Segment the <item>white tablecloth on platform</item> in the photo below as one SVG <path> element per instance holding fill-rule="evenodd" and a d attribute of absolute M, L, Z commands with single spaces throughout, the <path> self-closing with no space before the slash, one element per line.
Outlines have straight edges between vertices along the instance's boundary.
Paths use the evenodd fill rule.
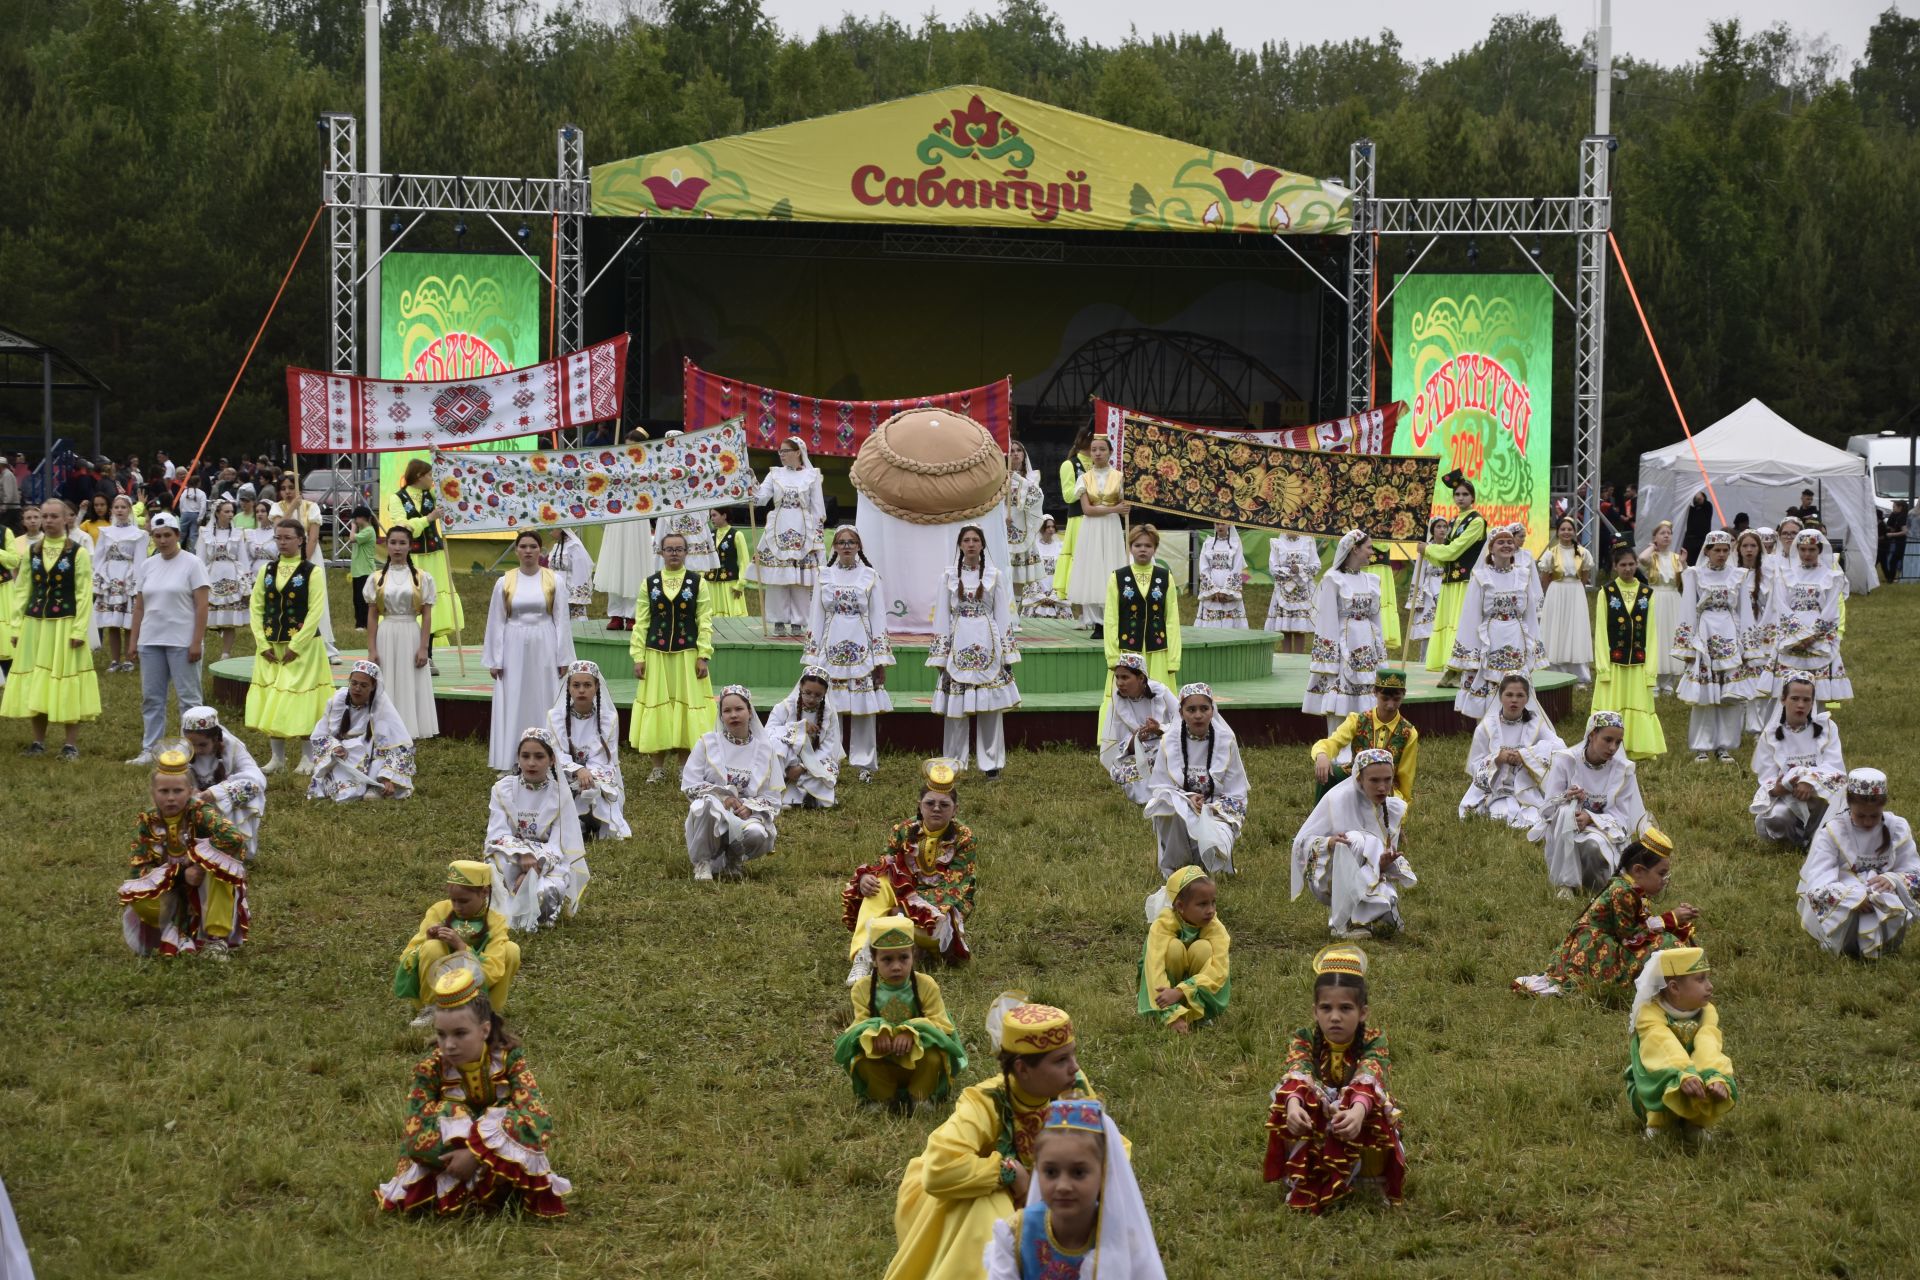
<path fill-rule="evenodd" d="M 979 526 L 986 536 L 988 558 L 1006 574 L 1009 570 L 1005 508 L 1000 506 L 978 518 L 937 525 L 915 524 L 890 516 L 861 496 L 854 525 L 860 533 L 866 556 L 880 574 L 888 616 L 888 633 L 925 633 L 930 630 L 936 601 L 943 582 L 942 570 L 956 562 L 958 531 L 969 523 Z"/>

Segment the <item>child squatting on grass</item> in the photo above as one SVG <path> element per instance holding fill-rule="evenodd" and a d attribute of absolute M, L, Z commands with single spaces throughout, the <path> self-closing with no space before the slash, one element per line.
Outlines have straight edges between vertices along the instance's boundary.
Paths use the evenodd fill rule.
<path fill-rule="evenodd" d="M 1050 1103 L 1034 1145 L 1035 1172 L 1024 1208 L 1015 1220 L 997 1220 L 983 1259 L 987 1280 L 1093 1280 L 1100 1276 L 1145 1280 L 1164 1280 L 1165 1274 L 1142 1196 L 1132 1170 L 1125 1142 L 1100 1102 L 1089 1099 Z"/>
<path fill-rule="evenodd" d="M 151 776 L 151 807 L 138 815 L 130 859 L 131 877 L 119 886 L 125 940 L 136 954 L 170 957 L 203 949 L 220 959 L 245 941 L 250 924 L 246 835 L 224 817 L 213 803 L 196 798 L 190 771 L 191 756 L 183 746 L 161 750 Z"/>
<path fill-rule="evenodd" d="M 520 947 L 510 939 L 507 917 L 491 906 L 493 868 L 484 861 L 461 860 L 449 862 L 446 873 L 447 897 L 429 907 L 399 960 L 393 983 L 394 995 L 413 1000 L 424 1010 L 415 1025 L 430 1025 L 435 1015 L 428 1005 L 431 992 L 431 975 L 449 956 L 470 955 L 480 964 L 491 1008 L 503 1014 L 520 962 Z"/>
<path fill-rule="evenodd" d="M 1272 1094 L 1265 1180 L 1285 1183 L 1288 1207 L 1317 1214 L 1349 1193 L 1361 1179 L 1378 1188 L 1389 1204 L 1400 1204 L 1406 1164 L 1398 1126 L 1400 1112 L 1388 1091 L 1389 1053 L 1385 1031 L 1368 1022 L 1367 956 L 1357 946 L 1335 945 L 1323 949 L 1314 959 L 1313 1026 L 1294 1031 L 1288 1050 L 1285 1076 Z"/>
<path fill-rule="evenodd" d="M 1649 827 L 1624 852 L 1619 870 L 1583 913 L 1557 949 L 1544 973 L 1515 978 L 1514 990 L 1541 996 L 1561 996 L 1568 987 L 1597 998 L 1624 992 L 1633 985 L 1649 955 L 1659 950 L 1691 946 L 1700 912 L 1685 901 L 1663 915 L 1651 918 L 1647 902 L 1663 893 L 1669 881 L 1673 846 L 1665 833 Z"/>
<path fill-rule="evenodd" d="M 967 1068 L 967 1055 L 945 1010 L 937 981 L 915 969 L 915 932 L 912 920 L 898 915 L 874 918 L 867 927 L 873 971 L 850 988 L 855 1020 L 834 1043 L 835 1062 L 848 1069 L 856 1095 L 862 1100 L 903 1109 L 945 1100 L 955 1075 Z"/>
<path fill-rule="evenodd" d="M 1629 1101 L 1649 1141 L 1672 1132 L 1699 1139 L 1732 1108 L 1738 1095 L 1733 1066 L 1724 1052 L 1709 965 L 1701 948 L 1684 947 L 1655 952 L 1647 961 L 1638 980 L 1630 1024 L 1630 1061 L 1624 1077 Z"/>
<path fill-rule="evenodd" d="M 375 1191 L 383 1210 L 413 1212 L 431 1207 L 444 1216 L 472 1207 L 495 1210 L 517 1199 L 526 1211 L 541 1217 L 562 1217 L 571 1184 L 552 1170 L 546 1151 L 553 1126 L 520 1043 L 490 1004 L 481 967 L 470 954 L 450 956 L 431 977 L 436 1048 L 414 1068 L 401 1154 L 394 1177 Z"/>
<path fill-rule="evenodd" d="M 1139 974 L 1139 1014 L 1153 1019 L 1182 1035 L 1225 1011 L 1230 997 L 1229 953 L 1230 935 L 1216 915 L 1217 885 L 1199 866 L 1188 866 L 1175 870 L 1162 888 L 1147 898 L 1145 908 L 1150 927 L 1143 951 Z"/>

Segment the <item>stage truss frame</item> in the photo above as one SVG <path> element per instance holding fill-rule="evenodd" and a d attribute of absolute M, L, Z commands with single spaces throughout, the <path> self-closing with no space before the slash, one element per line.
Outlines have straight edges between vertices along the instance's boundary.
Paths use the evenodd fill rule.
<path fill-rule="evenodd" d="M 1574 508 L 1586 546 L 1597 547 L 1599 472 L 1602 451 L 1607 239 L 1611 224 L 1609 173 L 1615 138 L 1594 133 L 1580 141 L 1580 190 L 1575 196 L 1416 198 L 1381 198 L 1376 195 L 1376 147 L 1370 138 L 1350 145 L 1348 186 L 1354 197 L 1344 290 L 1331 284 L 1283 236 L 1274 238 L 1344 301 L 1346 313 L 1344 386 L 1347 413 L 1371 407 L 1376 393 L 1374 347 L 1378 310 L 1392 295 L 1380 296 L 1377 273 L 1381 237 L 1425 237 L 1427 241 L 1410 269 L 1443 237 L 1576 237 L 1578 255 L 1574 299 L 1554 289 L 1574 312 Z M 358 169 L 357 120 L 347 113 L 328 113 L 320 118 L 323 146 L 322 198 L 329 211 L 329 351 L 332 371 L 359 374 L 360 213 L 367 212 L 482 214 L 505 234 L 495 215 L 553 218 L 556 243 L 555 355 L 584 345 L 584 296 L 606 271 L 585 279 L 584 236 L 590 198 L 582 129 L 565 123 L 556 131 L 556 172 L 553 178 L 364 173 Z M 889 231 L 892 252 L 950 253 L 967 242 L 966 232 Z M 363 475 L 369 455 L 335 455 L 330 462 Z M 997 246 L 992 256 L 1045 257 L 1045 245 L 1015 249 Z M 647 224 L 642 220 L 609 262 L 618 261 Z M 1552 277 L 1522 247 L 1522 256 L 1552 283 Z"/>

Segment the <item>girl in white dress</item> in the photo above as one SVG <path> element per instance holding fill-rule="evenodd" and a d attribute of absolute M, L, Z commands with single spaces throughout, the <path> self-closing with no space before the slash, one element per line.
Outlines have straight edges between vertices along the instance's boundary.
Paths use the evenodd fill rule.
<path fill-rule="evenodd" d="M 1757 694 L 1751 682 L 1741 677 L 1746 642 L 1755 624 L 1748 612 L 1750 597 L 1746 588 L 1746 571 L 1730 564 L 1733 540 L 1727 532 L 1715 530 L 1706 536 L 1702 549 L 1704 563 L 1684 568 L 1680 607 L 1681 618 L 1673 637 L 1674 648 L 1687 665 L 1678 687 L 1678 698 L 1691 706 L 1688 737 L 1696 763 L 1706 761 L 1712 751 L 1722 762 L 1734 762 L 1733 750 L 1740 743 L 1745 716 L 1744 703 Z"/>
<path fill-rule="evenodd" d="M 1681 572 L 1686 566 L 1686 552 L 1672 550 L 1673 526 L 1671 520 L 1662 520 L 1654 529 L 1650 545 L 1641 552 L 1640 563 L 1653 594 L 1653 614 L 1656 646 L 1658 655 L 1656 692 L 1666 694 L 1673 693 L 1683 672 L 1684 664 L 1673 643 L 1673 635 L 1679 624 L 1679 597 Z"/>
<path fill-rule="evenodd" d="M 132 651 L 126 644 L 131 626 L 135 570 L 147 554 L 149 535 L 131 520 L 132 502 L 124 493 L 111 499 L 111 523 L 99 529 L 93 554 L 94 572 L 94 620 L 104 638 L 109 658 L 108 672 L 133 671 Z"/>
<path fill-rule="evenodd" d="M 1400 846 L 1407 803 L 1393 792 L 1395 765 L 1391 752 L 1371 747 L 1355 754 L 1351 775 L 1335 785 L 1317 803 L 1293 841 L 1291 891 L 1295 900 L 1307 888 L 1329 911 L 1329 929 L 1339 939 L 1389 938 L 1404 927 L 1398 908 L 1399 891 L 1418 882 Z"/>
<path fill-rule="evenodd" d="M 568 666 L 559 697 L 548 711 L 547 726 L 563 755 L 562 774 L 573 796 L 584 839 L 627 839 L 632 832 L 624 816 L 624 781 L 619 762 L 617 707 L 597 663 L 577 660 Z"/>
<path fill-rule="evenodd" d="M 1497 705 L 1476 727 L 1465 770 L 1471 782 L 1459 805 L 1458 818 L 1483 817 L 1499 821 L 1515 829 L 1528 832 L 1537 822 L 1546 798 L 1543 786 L 1555 754 L 1566 747 L 1545 717 L 1531 708 L 1532 689 L 1526 677 L 1511 674 L 1501 681 Z"/>
<path fill-rule="evenodd" d="M 644 517 L 636 519 L 617 519 L 602 524 L 601 552 L 594 573 L 594 585 L 607 598 L 607 627 L 609 631 L 631 630 L 636 612 L 636 602 L 655 567 L 652 522 Z M 636 427 L 627 434 L 627 444 L 639 444 L 648 439 L 648 432 Z"/>
<path fill-rule="evenodd" d="M 1273 587 L 1264 629 L 1282 634 L 1281 652 L 1306 653 L 1315 628 L 1315 578 L 1319 571 L 1319 559 L 1314 539 L 1302 534 L 1274 533 L 1269 543 L 1268 566 Z"/>
<path fill-rule="evenodd" d="M 1578 890 L 1595 893 L 1613 876 L 1626 845 L 1654 824 L 1645 809 L 1634 765 L 1620 749 L 1626 733 L 1620 713 L 1603 710 L 1589 716 L 1583 741 L 1556 752 L 1541 791 L 1547 796 L 1528 838 L 1543 844 L 1549 880 L 1561 898 L 1573 898 Z"/>
<path fill-rule="evenodd" d="M 1748 574 L 1741 590 L 1746 597 L 1746 610 L 1751 624 L 1743 640 L 1742 662 L 1737 675 L 1754 693 L 1745 703 L 1743 731 L 1757 736 L 1767 728 L 1771 703 L 1768 695 L 1772 687 L 1771 665 L 1773 648 L 1767 626 L 1767 615 L 1774 578 L 1770 559 L 1766 550 L 1765 537 L 1771 530 L 1746 529 L 1735 536 L 1733 562 Z"/>
<path fill-rule="evenodd" d="M 1160 874 L 1164 879 L 1183 866 L 1199 865 L 1211 876 L 1233 872 L 1233 849 L 1246 818 L 1249 783 L 1234 733 L 1217 711 L 1210 686 L 1195 682 L 1179 690 L 1179 719 L 1164 732 L 1151 776 L 1150 797 L 1143 811 L 1155 833 Z"/>
<path fill-rule="evenodd" d="M 561 759 L 555 737 L 544 726 L 534 725 L 515 735 L 513 771 L 498 779 L 491 788 L 485 854 L 493 870 L 492 908 L 506 916 L 511 931 L 528 932 L 557 924 L 563 915 L 574 915 L 590 878 L 577 811 L 569 788 L 555 777 Z"/>
<path fill-rule="evenodd" d="M 278 557 L 272 513 L 274 504 L 270 500 L 260 499 L 253 504 L 255 527 L 244 531 L 246 549 L 245 576 L 247 596 L 250 603 L 252 589 L 264 568 L 276 562 Z"/>
<path fill-rule="evenodd" d="M 207 628 L 219 632 L 221 639 L 220 660 L 231 657 L 236 629 L 249 626 L 251 578 L 247 576 L 248 550 L 244 531 L 233 527 L 235 508 L 231 501 L 223 498 L 214 503 L 213 527 L 200 531 L 197 548 L 208 574 L 210 588 Z"/>
<path fill-rule="evenodd" d="M 1548 669 L 1574 676 L 1582 689 L 1592 682 L 1593 630 L 1589 598 L 1594 576 L 1593 562 L 1576 540 L 1579 525 L 1572 516 L 1563 517 L 1555 526 L 1555 542 L 1537 562 L 1544 589 L 1541 630 Z"/>
<path fill-rule="evenodd" d="M 1790 675 L 1802 675 L 1814 680 L 1818 703 L 1849 700 L 1854 692 L 1840 651 L 1839 616 L 1843 580 L 1827 561 L 1829 549 L 1824 533 L 1810 528 L 1799 533 L 1793 542 L 1794 563 L 1776 573 L 1767 620 L 1775 645 L 1772 688 L 1780 688 Z"/>
<path fill-rule="evenodd" d="M 386 692 L 407 731 L 417 741 L 438 735 L 438 724 L 430 665 L 431 620 L 437 589 L 433 575 L 419 571 L 411 559 L 412 535 L 406 524 L 395 524 L 388 529 L 385 539 L 386 561 L 364 582 L 363 597 L 368 604 L 368 650 L 385 675 Z"/>
<path fill-rule="evenodd" d="M 870 781 L 877 770 L 877 716 L 893 709 L 886 687 L 886 668 L 895 663 L 887 633 L 883 589 L 878 573 L 865 558 L 861 536 L 853 526 L 841 526 L 834 535 L 832 560 L 817 576 L 807 627 L 802 664 L 823 668 L 831 680 L 831 701 L 839 719 L 848 725 L 848 749 L 842 754 L 858 769 L 861 782 Z M 839 751 L 837 729 L 834 750 Z"/>
<path fill-rule="evenodd" d="M 374 662 L 360 660 L 353 662 L 346 685 L 334 692 L 308 741 L 312 767 L 308 799 L 328 799 L 341 803 L 372 798 L 406 798 L 412 794 L 416 765 L 414 743 L 381 686 L 381 668 Z"/>
<path fill-rule="evenodd" d="M 1349 714 L 1366 712 L 1375 706 L 1374 681 L 1387 652 L 1380 613 L 1380 581 L 1370 572 L 1371 538 L 1363 531 L 1351 530 L 1339 540 L 1330 566 L 1322 576 L 1316 597 L 1309 681 L 1302 708 L 1309 715 L 1325 715 L 1330 736 Z"/>
<path fill-rule="evenodd" d="M 1216 522 L 1209 537 L 1203 542 L 1200 550 L 1199 585 L 1196 594 L 1196 628 L 1249 629 L 1244 600 L 1244 587 L 1248 576 L 1244 551 L 1237 532 L 1230 524 Z"/>
<path fill-rule="evenodd" d="M 1797 517 L 1787 516 L 1779 522 L 1772 544 L 1769 548 L 1770 568 L 1775 577 L 1793 567 L 1795 561 L 1794 542 L 1802 528 L 1802 523 Z"/>
<path fill-rule="evenodd" d="M 1052 515 L 1041 515 L 1033 550 L 1037 560 L 1037 576 L 1023 588 L 1020 603 L 1020 614 L 1027 617 L 1054 618 L 1071 616 L 1071 609 L 1053 590 L 1059 561 L 1065 545 L 1063 540 L 1056 536 L 1056 523 Z"/>
<path fill-rule="evenodd" d="M 762 585 L 764 619 L 772 623 L 775 635 L 800 634 L 805 622 L 810 593 L 822 559 L 822 534 L 825 512 L 821 472 L 810 464 L 803 441 L 791 436 L 779 446 L 780 467 L 769 471 L 755 490 L 754 504 L 772 504 L 751 561 L 749 579 Z"/>
<path fill-rule="evenodd" d="M 1802 925 L 1829 953 L 1871 960 L 1897 952 L 1916 913 L 1920 913 L 1920 860 L 1908 821 L 1886 811 L 1888 788 L 1884 772 L 1860 767 L 1847 775 L 1845 809 L 1830 812 L 1815 834 L 1800 872 L 1798 891 Z"/>
<path fill-rule="evenodd" d="M 182 714 L 182 732 L 192 756 L 189 767 L 195 798 L 212 805 L 246 837 L 249 859 L 257 851 L 258 831 L 263 817 L 268 790 L 267 780 L 242 739 L 225 731 L 214 708 L 203 706 L 189 709 Z"/>
<path fill-rule="evenodd" d="M 659 557 L 661 541 L 669 534 L 679 534 L 686 540 L 687 554 L 682 566 L 687 570 L 704 574 L 719 567 L 711 524 L 705 511 L 675 513 L 654 521 L 654 555 Z"/>
<path fill-rule="evenodd" d="M 1167 729 L 1179 722 L 1179 701 L 1171 690 L 1148 675 L 1146 661 L 1141 654 L 1123 653 L 1117 658 L 1112 671 L 1114 685 L 1099 752 L 1100 762 L 1131 802 L 1143 806 L 1150 798 L 1155 765 Z"/>
<path fill-rule="evenodd" d="M 1839 732 L 1829 716 L 1816 712 L 1813 682 L 1802 675 L 1789 676 L 1781 689 L 1779 719 L 1758 734 L 1751 766 L 1759 782 L 1750 804 L 1756 835 L 1763 840 L 1790 843 L 1805 848 L 1825 818 L 1829 806 L 1844 790 L 1846 775 Z"/>
<path fill-rule="evenodd" d="M 548 566 L 558 577 L 566 594 L 570 620 L 587 620 L 593 593 L 594 563 L 586 547 L 572 528 L 563 527 L 557 531 L 554 544 L 548 556 Z"/>
<path fill-rule="evenodd" d="M 728 685 L 717 698 L 716 728 L 704 735 L 690 751 L 681 774 L 681 789 L 691 802 L 684 827 L 687 851 L 695 881 L 711 881 L 717 876 L 740 877 L 747 862 L 773 852 L 776 835 L 775 818 L 781 806 L 780 751 L 752 708 L 749 691 L 742 685 Z"/>
<path fill-rule="evenodd" d="M 1096 435 L 1088 449 L 1093 465 L 1076 479 L 1072 497 L 1078 503 L 1083 516 L 1069 572 L 1066 601 L 1077 610 L 1082 624 L 1098 631 L 1102 624 L 1108 585 L 1115 572 L 1128 562 L 1124 520 L 1131 506 L 1123 501 L 1122 474 L 1111 466 L 1111 444 L 1104 436 Z"/>
<path fill-rule="evenodd" d="M 1023 600 L 1028 586 L 1037 580 L 1042 571 L 1039 557 L 1034 548 L 1039 533 L 1044 495 L 1039 475 L 1033 467 L 1023 444 L 1015 440 L 1010 446 L 1008 463 L 1009 481 L 1005 505 L 1010 575 L 1015 600 Z"/>
<path fill-rule="evenodd" d="M 987 778 L 997 778 L 1006 761 L 1002 713 L 1019 705 L 1020 694 L 1011 669 L 1020 659 L 1011 607 L 1011 588 L 999 569 L 986 561 L 984 532 L 976 525 L 965 525 L 958 534 L 956 563 L 943 573 L 943 587 L 936 604 L 932 641 L 925 664 L 940 670 L 931 706 L 934 714 L 944 717 L 944 753 L 962 772 L 968 767 L 970 735 L 980 767 Z M 1074 561 L 1075 573 L 1084 562 L 1080 553 L 1099 540 L 1097 532 L 1090 539 L 1085 531 L 1105 516 L 1087 520 Z"/>
<path fill-rule="evenodd" d="M 1424 555 L 1426 545 L 1437 543 L 1444 545 L 1448 539 L 1449 522 L 1445 519 L 1436 517 L 1430 521 L 1427 543 L 1423 544 L 1409 581 L 1409 640 L 1412 646 L 1412 663 L 1424 663 L 1426 647 L 1433 632 L 1438 610 L 1442 572 L 1441 567 Z"/>
<path fill-rule="evenodd" d="M 1492 708 L 1500 682 L 1511 673 L 1531 677 L 1540 652 L 1537 624 L 1540 583 L 1534 571 L 1515 560 L 1516 540 L 1510 529 L 1500 528 L 1489 533 L 1486 554 L 1472 571 L 1462 605 L 1450 666 L 1462 672 L 1455 700 L 1456 711 L 1478 721 Z"/>
<path fill-rule="evenodd" d="M 778 748 L 783 790 L 782 805 L 813 809 L 834 807 L 839 768 L 846 755 L 841 743 L 839 717 L 829 698 L 830 675 L 819 666 L 806 666 L 789 696 L 774 706 L 767 717 L 766 730 Z"/>
<path fill-rule="evenodd" d="M 519 565 L 505 574 L 492 592 L 483 645 L 483 661 L 494 680 L 490 725 L 489 766 L 502 772 L 515 767 L 520 732 L 526 728 L 546 726 L 547 712 L 558 695 L 565 668 L 575 660 L 572 630 L 563 588 L 556 573 L 539 565 L 541 541 L 537 533 L 528 529 L 518 535 L 513 546 Z"/>

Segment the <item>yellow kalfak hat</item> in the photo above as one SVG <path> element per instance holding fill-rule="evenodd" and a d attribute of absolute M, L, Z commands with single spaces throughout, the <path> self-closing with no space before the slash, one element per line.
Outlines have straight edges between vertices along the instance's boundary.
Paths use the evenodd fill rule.
<path fill-rule="evenodd" d="M 159 774 L 184 775 L 188 772 L 191 756 L 187 751 L 176 748 L 170 748 L 160 752 L 155 761 L 155 772 Z"/>
<path fill-rule="evenodd" d="M 958 775 L 958 767 L 955 761 L 944 757 L 927 760 L 923 766 L 923 776 L 927 788 L 948 794 L 954 790 Z"/>
<path fill-rule="evenodd" d="M 474 888 L 489 888 L 492 882 L 492 873 L 490 865 L 486 862 L 469 860 L 458 860 L 448 863 L 446 880 L 446 884 Z"/>
<path fill-rule="evenodd" d="M 435 978 L 432 991 L 432 1001 L 436 1008 L 445 1009 L 459 1008 L 471 1002 L 484 993 L 485 987 L 475 967 L 464 965 L 444 967 Z"/>
<path fill-rule="evenodd" d="M 904 916 L 895 915 L 874 918 L 868 925 L 868 942 L 871 949 L 880 950 L 911 949 L 915 944 L 915 933 L 912 921 Z"/>
<path fill-rule="evenodd" d="M 1313 967 L 1316 976 L 1329 973 L 1339 973 L 1364 978 L 1368 969 L 1368 959 L 1364 951 L 1356 946 L 1336 944 L 1324 948 L 1314 956 Z"/>
<path fill-rule="evenodd" d="M 1670 837 L 1657 828 L 1648 827 L 1639 835 L 1638 842 L 1645 848 L 1662 857 L 1671 858 L 1673 853 L 1673 844 Z"/>
<path fill-rule="evenodd" d="M 1000 1051 L 1018 1054 L 1044 1054 L 1075 1043 L 1073 1027 L 1069 1016 L 1062 1010 L 1051 1006 L 1023 1003 L 1009 1009 L 1002 1015 Z"/>
<path fill-rule="evenodd" d="M 1670 979 L 1691 974 L 1711 972 L 1711 966 L 1705 956 L 1703 949 L 1695 947 L 1662 949 L 1657 953 L 1660 959 L 1661 973 L 1665 978 Z"/>

